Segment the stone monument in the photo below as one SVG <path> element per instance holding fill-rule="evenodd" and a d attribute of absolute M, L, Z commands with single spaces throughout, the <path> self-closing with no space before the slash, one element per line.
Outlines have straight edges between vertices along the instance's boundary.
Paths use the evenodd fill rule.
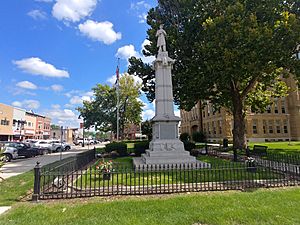
<path fill-rule="evenodd" d="M 144 165 L 184 166 L 203 167 L 210 167 L 210 164 L 205 163 L 198 161 L 195 157 L 191 156 L 189 152 L 184 150 L 183 142 L 180 141 L 178 137 L 178 125 L 181 119 L 174 114 L 173 95 L 171 69 L 172 71 L 172 66 L 175 61 L 169 57 L 166 48 L 166 32 L 163 28 L 163 25 L 160 25 L 160 29 L 156 32 L 158 52 L 156 59 L 153 63 L 153 66 L 155 70 L 155 99 L 156 97 L 155 106 L 155 115 L 152 119 L 152 126 L 153 138 L 149 145 L 149 149 L 139 158 L 134 158 L 134 164 L 137 169 Z"/>
<path fill-rule="evenodd" d="M 195 157 L 191 156 L 189 152 L 184 150 L 183 142 L 180 141 L 178 135 L 178 125 L 181 119 L 174 114 L 174 112 L 172 82 L 171 72 L 172 66 L 175 61 L 168 56 L 168 52 L 166 50 L 166 33 L 163 29 L 163 25 L 160 25 L 160 29 L 157 31 L 156 35 L 158 39 L 157 44 L 158 50 L 158 54 L 155 61 L 152 63 L 155 70 L 155 99 L 156 97 L 155 106 L 155 115 L 152 119 L 152 126 L 153 138 L 149 145 L 149 149 L 139 158 L 134 158 L 134 164 L 136 167 L 144 165 L 173 165 L 182 166 L 186 165 L 201 167 L 208 167 L 209 164 L 197 161 Z"/>

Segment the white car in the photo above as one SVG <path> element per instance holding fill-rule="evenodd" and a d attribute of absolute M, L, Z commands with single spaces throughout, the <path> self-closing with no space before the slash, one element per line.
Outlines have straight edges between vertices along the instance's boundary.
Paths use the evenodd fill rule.
<path fill-rule="evenodd" d="M 95 140 L 84 138 L 84 144 L 87 145 L 91 145 L 95 144 L 94 141 Z M 76 144 L 78 145 L 82 145 L 83 143 L 83 139 L 81 138 L 79 139 L 77 139 Z"/>
<path fill-rule="evenodd" d="M 63 141 L 64 142 L 62 142 L 58 140 L 53 140 L 52 142 L 53 146 L 57 146 L 60 148 L 57 150 L 56 148 L 55 151 L 61 151 L 60 150 L 61 146 L 63 150 L 63 151 L 67 151 L 71 149 L 71 146 L 67 143 Z"/>
<path fill-rule="evenodd" d="M 49 149 L 50 152 L 58 152 L 60 151 L 62 147 L 60 142 L 59 141 L 51 140 L 39 140 L 33 145 L 36 147 L 40 147 Z"/>

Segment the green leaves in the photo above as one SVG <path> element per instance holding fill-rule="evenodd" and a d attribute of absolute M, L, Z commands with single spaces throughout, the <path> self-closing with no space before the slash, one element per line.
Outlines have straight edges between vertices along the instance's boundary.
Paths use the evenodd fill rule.
<path fill-rule="evenodd" d="M 112 131 L 116 132 L 117 128 L 117 91 L 116 87 L 111 87 L 107 85 L 97 84 L 97 86 L 92 89 L 94 93 L 94 99 L 90 102 L 84 101 L 83 106 L 77 109 L 85 121 L 85 127 L 88 128 L 94 125 L 97 130 L 106 132 L 108 131 Z M 121 133 L 123 133 L 125 124 L 131 123 L 138 124 L 141 120 L 141 115 L 143 103 L 137 99 L 140 97 L 140 91 L 141 85 L 135 83 L 133 77 L 126 74 L 121 77 L 119 81 L 119 105 L 120 123 Z"/>

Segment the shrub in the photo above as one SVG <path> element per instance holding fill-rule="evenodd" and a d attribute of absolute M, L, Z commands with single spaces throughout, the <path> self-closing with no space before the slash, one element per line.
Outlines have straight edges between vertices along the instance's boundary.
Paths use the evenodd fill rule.
<path fill-rule="evenodd" d="M 205 142 L 206 138 L 205 134 L 202 132 L 201 132 L 195 131 L 197 132 L 193 132 L 192 137 L 193 141 L 196 142 Z"/>
<path fill-rule="evenodd" d="M 184 141 L 183 144 L 184 142 L 184 147 L 186 151 L 192 151 L 190 150 L 195 149 L 195 143 L 193 143 L 189 141 Z"/>
<path fill-rule="evenodd" d="M 122 142 L 115 142 L 107 144 L 106 143 L 105 150 L 105 151 L 109 153 L 113 151 L 115 151 L 121 156 L 126 156 L 127 154 L 127 144 Z"/>
<path fill-rule="evenodd" d="M 145 153 L 146 150 L 149 149 L 149 141 L 141 141 L 134 144 L 134 150 L 135 156 L 141 156 L 141 154 Z"/>
<path fill-rule="evenodd" d="M 181 134 L 180 135 L 180 140 L 184 142 L 187 141 L 191 140 L 190 139 L 190 135 L 187 133 L 183 133 Z"/>

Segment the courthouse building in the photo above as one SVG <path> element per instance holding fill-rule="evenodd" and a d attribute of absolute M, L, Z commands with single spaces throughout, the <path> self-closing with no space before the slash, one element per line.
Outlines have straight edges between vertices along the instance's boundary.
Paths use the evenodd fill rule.
<path fill-rule="evenodd" d="M 246 118 L 246 138 L 251 142 L 283 141 L 294 140 L 300 140 L 300 100 L 298 86 L 296 82 L 290 78 L 286 80 L 287 85 L 291 88 L 288 96 L 279 99 L 275 99 L 272 105 L 268 106 L 266 112 L 262 113 L 256 113 L 248 112 Z M 196 131 L 202 131 L 206 134 L 208 141 L 219 142 L 224 138 L 232 139 L 233 119 L 231 115 L 223 107 L 218 111 L 214 111 L 211 104 L 207 104 L 205 107 L 202 107 L 200 102 L 193 107 L 191 111 L 180 110 L 182 120 L 181 123 L 181 133 L 187 133 L 191 134 Z"/>

